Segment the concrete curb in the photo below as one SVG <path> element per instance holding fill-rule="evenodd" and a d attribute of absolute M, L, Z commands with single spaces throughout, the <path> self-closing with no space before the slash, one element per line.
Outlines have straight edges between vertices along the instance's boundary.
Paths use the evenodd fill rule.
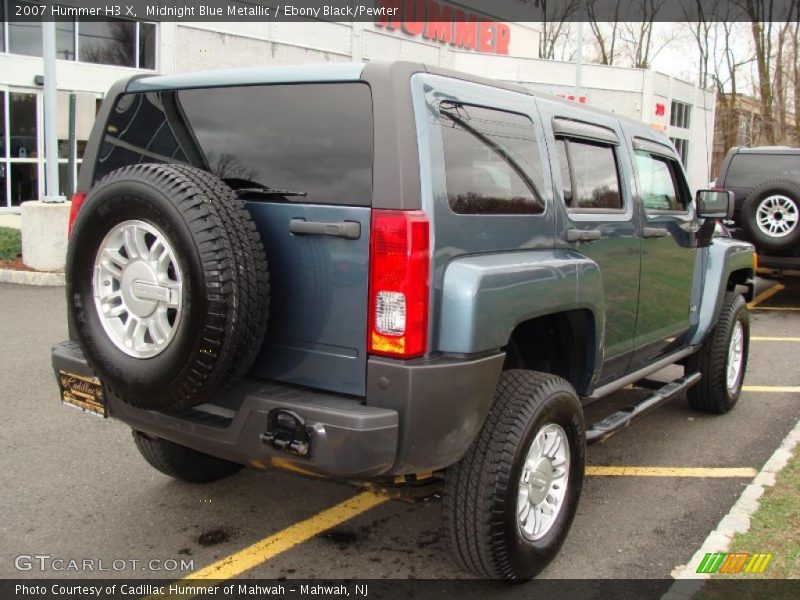
<path fill-rule="evenodd" d="M 0 283 L 8 283 L 24 285 L 45 286 L 65 286 L 65 277 L 64 273 L 43 272 L 35 271 L 23 271 L 8 269 L 0 269 Z"/>
<path fill-rule="evenodd" d="M 673 570 L 672 575 L 675 581 L 661 600 L 688 600 L 701 589 L 710 575 L 696 573 L 697 567 L 707 553 L 724 552 L 728 550 L 735 534 L 747 532 L 750 527 L 751 516 L 759 509 L 759 498 L 763 495 L 765 488 L 774 486 L 777 474 L 785 467 L 800 442 L 800 420 L 798 422 L 764 465 L 759 473 L 745 489 L 726 516 L 719 522 L 715 530 L 710 533 L 702 545 L 686 565 L 682 565 Z"/>

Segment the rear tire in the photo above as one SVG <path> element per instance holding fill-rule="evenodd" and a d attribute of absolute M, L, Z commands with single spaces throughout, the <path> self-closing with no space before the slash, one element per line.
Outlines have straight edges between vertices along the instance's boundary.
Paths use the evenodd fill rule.
<path fill-rule="evenodd" d="M 572 386 L 564 380 L 552 375 L 523 370 L 509 370 L 502 373 L 491 410 L 478 438 L 461 461 L 447 470 L 443 500 L 444 536 L 452 556 L 463 568 L 483 577 L 511 580 L 525 580 L 534 577 L 554 558 L 566 538 L 577 508 L 583 480 L 585 457 L 585 429 L 581 404 Z"/>
<path fill-rule="evenodd" d="M 137 448 L 146 461 L 157 470 L 175 479 L 191 483 L 201 484 L 213 482 L 230 476 L 236 473 L 241 469 L 242 465 L 217 458 L 179 445 L 164 439 L 150 437 L 143 433 L 133 430 L 132 434 Z"/>
<path fill-rule="evenodd" d="M 686 364 L 686 373 L 701 372 L 702 378 L 698 383 L 687 391 L 687 398 L 690 406 L 697 411 L 714 414 L 725 414 L 734 407 L 740 396 L 747 365 L 749 346 L 749 315 L 746 302 L 742 296 L 733 292 L 726 292 L 718 321 L 698 352 L 688 358 Z"/>

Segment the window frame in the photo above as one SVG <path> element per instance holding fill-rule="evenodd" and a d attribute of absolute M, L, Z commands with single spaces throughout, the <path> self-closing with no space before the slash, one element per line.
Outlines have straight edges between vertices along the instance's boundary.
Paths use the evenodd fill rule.
<path fill-rule="evenodd" d="M 630 204 L 624 192 L 625 181 L 621 167 L 618 150 L 618 144 L 599 140 L 561 134 L 557 134 L 555 138 L 557 144 L 561 140 L 565 143 L 565 152 L 567 159 L 567 166 L 570 177 L 570 185 L 574 201 L 576 187 L 575 170 L 573 166 L 573 160 L 570 148 L 570 143 L 575 143 L 611 149 L 617 175 L 618 191 L 621 203 L 620 208 L 592 208 L 572 207 L 568 205 L 563 197 L 563 181 L 562 185 L 562 198 L 565 208 L 570 216 L 589 215 L 612 215 L 617 216 L 629 214 Z"/>
<path fill-rule="evenodd" d="M 671 99 L 670 126 L 682 129 L 690 129 L 691 125 L 691 104 L 680 100 Z"/>
<path fill-rule="evenodd" d="M 674 146 L 680 159 L 680 161 L 684 168 L 688 167 L 689 144 L 689 140 L 686 138 L 675 136 L 671 136 L 670 139 Z"/>
<path fill-rule="evenodd" d="M 447 188 L 446 148 L 443 135 L 440 135 L 443 165 L 443 170 L 447 207 L 451 214 L 461 217 L 521 217 L 528 218 L 532 217 L 541 218 L 548 214 L 548 206 L 547 197 L 543 190 L 539 190 L 536 184 L 535 177 L 525 174 L 531 185 L 518 173 L 514 172 L 531 191 L 533 196 L 541 203 L 542 208 L 541 212 L 473 212 L 467 213 L 454 211 Z M 537 133 L 535 121 L 529 114 L 516 110 L 457 99 L 448 98 L 435 103 L 439 129 L 443 127 L 442 120 L 446 118 L 443 114 L 442 105 L 447 104 L 468 107 L 513 115 L 523 118 L 530 122 L 532 132 Z M 540 162 L 547 161 L 547 157 L 543 158 L 540 140 L 533 141 Z M 506 161 L 512 171 L 515 171 L 514 167 Z M 487 146 L 495 152 L 502 156 L 500 152 Z M 543 179 L 542 184 L 548 183 Z"/>
<path fill-rule="evenodd" d="M 132 69 L 153 72 L 158 71 L 160 55 L 159 43 L 161 34 L 159 22 L 119 17 L 116 20 L 129 21 L 135 23 L 134 42 L 134 65 L 111 65 L 104 63 L 96 63 L 80 60 L 79 30 L 81 22 L 80 18 L 74 17 L 69 20 L 73 25 L 73 49 L 74 57 L 71 59 L 57 58 L 61 60 L 83 64 L 128 69 Z M 141 27 L 142 23 L 154 26 L 154 67 L 150 68 L 141 66 L 140 53 Z M 0 54 L 12 56 L 31 56 L 22 54 L 11 52 L 9 38 L 8 4 L 7 0 L 0 0 L 0 7 L 5 18 L 2 22 L 3 30 L 2 42 L 0 46 Z M 33 56 L 33 58 L 41 58 L 41 56 Z"/>

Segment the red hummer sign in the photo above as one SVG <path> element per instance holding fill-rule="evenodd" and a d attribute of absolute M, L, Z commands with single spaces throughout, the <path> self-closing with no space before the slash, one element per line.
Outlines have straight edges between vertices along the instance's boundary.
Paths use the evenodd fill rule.
<path fill-rule="evenodd" d="M 400 29 L 409 36 L 420 37 L 458 48 L 485 53 L 508 55 L 511 32 L 508 24 L 489 20 L 472 12 L 455 8 L 445 3 L 434 0 L 381 0 L 380 6 L 390 10 L 376 22 L 376 26 L 392 30 Z"/>

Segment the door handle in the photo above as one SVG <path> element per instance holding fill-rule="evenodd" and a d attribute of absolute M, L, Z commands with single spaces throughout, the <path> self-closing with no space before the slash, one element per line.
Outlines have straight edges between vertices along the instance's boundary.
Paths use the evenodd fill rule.
<path fill-rule="evenodd" d="M 568 229 L 566 232 L 566 240 L 569 242 L 586 242 L 595 241 L 601 239 L 602 235 L 601 231 L 597 230 Z"/>
<path fill-rule="evenodd" d="M 289 223 L 289 232 L 298 235 L 320 235 L 336 237 L 341 237 L 350 240 L 356 240 L 360 238 L 361 226 L 359 222 L 350 221 L 336 222 L 323 222 L 307 221 L 301 218 L 292 218 Z"/>
<path fill-rule="evenodd" d="M 642 238 L 661 238 L 665 237 L 669 235 L 669 231 L 662 228 L 644 227 L 642 231 Z"/>

